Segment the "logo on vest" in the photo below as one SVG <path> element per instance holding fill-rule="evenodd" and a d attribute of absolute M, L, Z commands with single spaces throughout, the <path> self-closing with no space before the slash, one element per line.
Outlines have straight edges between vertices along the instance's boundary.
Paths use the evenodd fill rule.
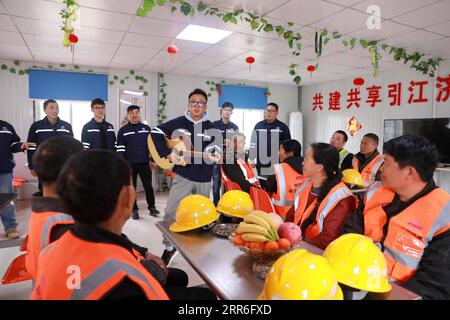
<path fill-rule="evenodd" d="M 416 222 L 414 221 L 411 222 L 408 222 L 408 225 L 416 229 L 421 230 L 424 228 Z"/>

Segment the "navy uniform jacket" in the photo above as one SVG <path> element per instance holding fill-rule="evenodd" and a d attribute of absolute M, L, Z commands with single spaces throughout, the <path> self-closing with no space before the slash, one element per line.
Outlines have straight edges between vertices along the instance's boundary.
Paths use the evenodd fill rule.
<path fill-rule="evenodd" d="M 129 123 L 120 128 L 117 137 L 117 153 L 121 156 L 131 164 L 144 163 L 150 163 L 150 157 L 147 144 L 147 139 L 150 132 L 150 127 L 147 125 L 140 122 L 137 124 L 133 124 Z"/>
<path fill-rule="evenodd" d="M 214 121 L 213 124 L 214 128 L 216 128 L 222 133 L 223 137 L 223 139 L 230 138 L 234 133 L 239 131 L 239 129 L 237 125 L 230 121 L 229 123 L 225 124 L 221 118 L 220 120 Z"/>
<path fill-rule="evenodd" d="M 21 152 L 21 144 L 19 136 L 16 133 L 12 125 L 5 121 L 0 120 L 0 174 L 5 174 L 13 172 L 13 168 L 15 167 L 15 162 L 13 157 L 13 153 Z"/>
<path fill-rule="evenodd" d="M 43 142 L 49 138 L 54 136 L 67 135 L 73 136 L 72 126 L 68 123 L 62 120 L 58 117 L 56 122 L 53 126 L 50 122 L 46 116 L 44 119 L 34 122 L 31 126 L 29 130 L 27 142 L 32 142 L 36 143 L 36 147 L 31 147 L 27 149 L 28 164 L 29 170 L 33 169 L 32 158 L 38 146 Z"/>
<path fill-rule="evenodd" d="M 256 167 L 260 175 L 261 173 L 261 168 L 266 167 L 271 167 L 274 163 L 262 164 L 260 159 L 258 150 L 264 146 L 265 146 L 267 151 L 262 153 L 267 155 L 264 156 L 271 158 L 272 135 L 279 135 L 278 143 L 281 143 L 282 141 L 291 139 L 290 130 L 286 124 L 276 119 L 273 123 L 269 123 L 265 120 L 261 121 L 256 124 L 252 135 L 249 152 L 250 156 L 250 160 L 254 160 L 256 157 Z M 278 163 L 278 156 L 279 145 L 275 147 L 277 154 L 273 156 L 277 159 L 276 163 Z M 266 136 L 267 140 L 261 138 Z"/>
<path fill-rule="evenodd" d="M 109 123 L 104 120 L 99 124 L 94 118 L 92 120 L 84 125 L 82 130 L 81 141 L 85 149 L 105 149 L 113 151 L 116 151 L 116 138 L 115 131 L 113 125 Z M 102 130 L 104 131 L 105 137 L 105 144 L 106 145 L 102 146 Z"/>
<path fill-rule="evenodd" d="M 191 140 L 195 151 L 212 152 L 217 151 L 221 152 L 221 147 L 219 147 L 214 142 L 215 139 L 210 135 L 205 132 L 206 130 L 215 129 L 211 121 L 207 120 L 206 114 L 200 121 L 194 121 L 188 112 L 183 116 L 181 116 L 160 125 L 152 129 L 151 133 L 156 149 L 161 157 L 166 157 L 172 152 L 166 145 L 165 137 L 170 137 L 177 129 L 183 131 Z M 196 182 L 210 182 L 213 168 L 212 164 L 207 163 L 202 159 L 201 163 L 195 163 L 187 164 L 185 167 L 177 165 L 174 166 L 173 171 L 186 179 Z M 201 145 L 194 145 L 197 139 L 202 142 Z"/>

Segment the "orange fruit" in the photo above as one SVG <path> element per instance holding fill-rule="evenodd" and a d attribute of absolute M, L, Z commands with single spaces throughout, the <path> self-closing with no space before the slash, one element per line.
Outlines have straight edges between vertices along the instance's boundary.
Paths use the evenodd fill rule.
<path fill-rule="evenodd" d="M 245 241 L 242 239 L 240 235 L 236 235 L 235 239 L 234 237 L 234 242 L 236 245 L 243 246 L 245 245 Z"/>
<path fill-rule="evenodd" d="M 266 242 L 264 246 L 264 250 L 278 250 L 279 248 L 279 244 L 275 241 L 270 241 Z"/>
<path fill-rule="evenodd" d="M 291 247 L 291 243 L 288 239 L 284 238 L 282 238 L 278 240 L 278 244 L 280 249 L 289 249 Z"/>
<path fill-rule="evenodd" d="M 250 244 L 250 248 L 255 249 L 263 250 L 264 248 L 264 242 L 251 242 Z"/>

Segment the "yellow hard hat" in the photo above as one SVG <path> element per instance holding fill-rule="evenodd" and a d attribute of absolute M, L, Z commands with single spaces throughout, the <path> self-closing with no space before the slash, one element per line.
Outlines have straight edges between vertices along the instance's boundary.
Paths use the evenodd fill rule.
<path fill-rule="evenodd" d="M 196 194 L 187 196 L 180 202 L 176 212 L 176 221 L 171 225 L 169 229 L 174 232 L 182 232 L 198 228 L 209 224 L 220 218 L 213 203 L 208 197 Z"/>
<path fill-rule="evenodd" d="M 249 194 L 243 191 L 239 190 L 230 190 L 223 195 L 219 202 L 217 206 L 217 210 L 222 213 L 231 216 L 242 218 L 251 213 L 254 209 L 254 205 L 252 200 Z"/>
<path fill-rule="evenodd" d="M 304 249 L 296 249 L 280 257 L 272 266 L 265 281 L 263 290 L 257 299 L 264 300 L 343 300 L 343 294 L 341 289 L 338 284 L 337 279 L 331 267 L 325 258 L 311 253 Z"/>
<path fill-rule="evenodd" d="M 387 274 L 387 264 L 384 256 L 380 249 L 373 243 L 372 239 L 362 235 L 349 233 L 342 236 L 330 243 L 323 253 L 323 257 L 327 259 L 335 272 L 339 282 L 353 288 L 373 292 L 388 292 L 392 289 L 388 281 Z"/>
<path fill-rule="evenodd" d="M 342 172 L 343 175 L 342 182 L 358 186 L 363 186 L 363 180 L 361 175 L 357 170 L 353 169 L 347 169 Z"/>

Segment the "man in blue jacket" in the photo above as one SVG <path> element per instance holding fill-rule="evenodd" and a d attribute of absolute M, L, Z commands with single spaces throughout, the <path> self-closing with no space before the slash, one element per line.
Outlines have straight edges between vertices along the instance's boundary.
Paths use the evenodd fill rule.
<path fill-rule="evenodd" d="M 34 122 L 31 126 L 29 130 L 27 142 L 36 144 L 34 146 L 30 146 L 27 151 L 28 165 L 32 175 L 36 177 L 34 172 L 32 159 L 35 152 L 40 143 L 44 142 L 47 139 L 54 136 L 68 135 L 73 136 L 72 125 L 58 118 L 59 112 L 59 107 L 57 102 L 52 99 L 44 101 L 43 108 L 46 115 L 44 119 Z M 42 188 L 39 182 L 39 191 L 34 194 L 36 196 L 42 196 Z"/>
<path fill-rule="evenodd" d="M 0 193 L 13 193 L 13 171 L 15 164 L 13 154 L 25 150 L 30 144 L 20 142 L 20 139 L 12 125 L 5 121 L 0 120 Z M 0 210 L 0 216 L 7 238 L 14 239 L 19 238 L 19 234 L 17 230 L 17 224 L 14 204 L 10 203 L 4 208 Z"/>
<path fill-rule="evenodd" d="M 130 105 L 127 109 L 127 114 L 129 119 L 129 123 L 120 128 L 117 138 L 117 153 L 129 162 L 132 168 L 133 185 L 136 189 L 137 183 L 137 177 L 139 174 L 145 191 L 148 208 L 150 215 L 155 217 L 161 213 L 155 208 L 155 200 L 154 191 L 152 185 L 152 175 L 151 168 L 153 168 L 150 157 L 147 145 L 147 139 L 150 132 L 150 127 L 141 122 L 140 107 L 135 105 Z M 136 220 L 139 219 L 137 201 L 135 200 L 132 214 L 132 218 Z"/>
<path fill-rule="evenodd" d="M 222 106 L 220 111 L 221 119 L 213 122 L 213 126 L 221 132 L 223 138 L 224 146 L 230 140 L 234 133 L 240 131 L 237 125 L 230 121 L 231 114 L 233 113 L 234 105 L 229 102 L 225 102 Z M 221 175 L 220 169 L 222 165 L 218 164 L 215 164 L 213 170 L 212 176 L 213 184 L 213 199 L 214 205 L 218 206 L 217 205 L 220 199 Z M 223 149 L 225 150 L 225 146 Z"/>
<path fill-rule="evenodd" d="M 275 103 L 271 102 L 267 106 L 264 113 L 264 120 L 259 122 L 256 124 L 252 134 L 249 152 L 249 160 L 255 163 L 262 187 L 265 188 L 265 183 L 268 177 L 269 176 L 274 174 L 272 165 L 279 162 L 278 156 L 279 146 L 282 141 L 289 140 L 291 139 L 290 130 L 286 124 L 277 119 L 279 106 Z"/>
<path fill-rule="evenodd" d="M 91 110 L 94 114 L 94 118 L 83 126 L 81 138 L 81 141 L 85 149 L 105 149 L 113 151 L 117 150 L 116 149 L 116 138 L 115 131 L 113 125 L 105 120 L 105 103 L 102 99 L 96 98 L 91 103 Z"/>
<path fill-rule="evenodd" d="M 214 161 L 218 161 L 217 157 L 212 155 L 206 156 L 200 159 L 196 158 L 187 158 L 188 164 L 184 166 L 178 165 L 180 160 L 177 154 L 167 147 L 165 139 L 167 137 L 175 138 L 172 135 L 181 132 L 190 139 L 195 151 L 203 152 L 207 153 L 216 151 L 220 152 L 222 144 L 222 136 L 218 130 L 214 128 L 212 122 L 208 120 L 206 114 L 208 96 L 202 89 L 196 89 L 188 96 L 188 109 L 184 115 L 171 120 L 156 127 L 151 131 L 151 135 L 158 153 L 162 157 L 168 157 L 171 162 L 175 164 L 173 170 L 176 174 L 170 190 L 165 210 L 164 220 L 169 222 L 175 219 L 176 211 L 180 201 L 185 197 L 192 194 L 199 194 L 209 198 L 211 187 L 211 179 Z M 169 267 L 177 252 L 170 241 L 164 238 L 163 243 L 166 248 L 162 256 L 162 258 Z"/>

